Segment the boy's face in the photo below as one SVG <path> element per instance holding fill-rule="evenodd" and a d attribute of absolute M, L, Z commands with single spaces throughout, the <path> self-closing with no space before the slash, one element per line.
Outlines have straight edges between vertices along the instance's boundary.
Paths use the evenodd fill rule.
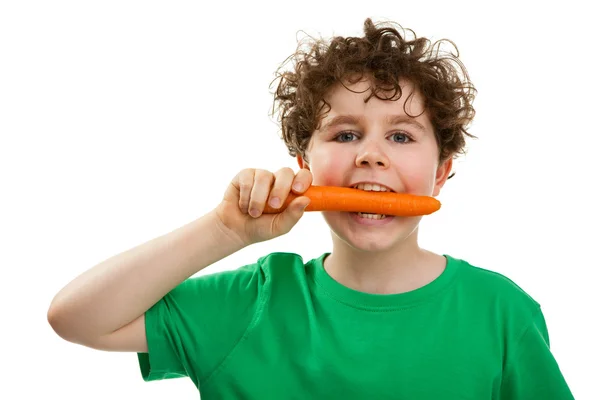
<path fill-rule="evenodd" d="M 382 184 L 396 192 L 404 192 L 420 195 L 437 196 L 451 171 L 452 159 L 440 165 L 438 161 L 439 153 L 432 124 L 423 109 L 423 99 L 418 92 L 411 96 L 413 84 L 401 79 L 402 97 L 396 101 L 381 100 L 373 96 L 365 104 L 365 100 L 370 94 L 370 81 L 365 80 L 354 84 L 346 84 L 350 90 L 338 84 L 331 89 L 325 98 L 332 108 L 323 119 L 319 129 L 313 133 L 306 153 L 307 163 L 298 157 L 299 165 L 312 171 L 314 185 L 351 187 L 360 182 L 374 182 Z M 421 217 L 389 217 L 372 225 L 360 223 L 356 215 L 344 212 L 323 212 L 324 218 L 338 238 L 356 249 L 375 251 L 390 249 L 415 233 Z M 404 103 L 410 97 L 405 106 L 409 114 L 419 116 L 411 119 L 404 110 Z"/>

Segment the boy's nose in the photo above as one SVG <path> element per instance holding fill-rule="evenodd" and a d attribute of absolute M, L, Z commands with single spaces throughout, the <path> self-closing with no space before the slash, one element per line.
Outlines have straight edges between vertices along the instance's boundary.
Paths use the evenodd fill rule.
<path fill-rule="evenodd" d="M 356 166 L 359 167 L 369 166 L 374 167 L 380 167 L 387 168 L 389 165 L 389 161 L 387 157 L 381 152 L 375 149 L 370 149 L 364 151 L 357 156 L 356 161 Z"/>

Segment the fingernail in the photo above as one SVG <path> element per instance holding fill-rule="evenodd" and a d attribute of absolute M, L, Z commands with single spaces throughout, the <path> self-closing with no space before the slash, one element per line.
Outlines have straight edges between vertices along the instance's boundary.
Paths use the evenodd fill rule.
<path fill-rule="evenodd" d="M 275 197 L 273 197 L 270 201 L 270 205 L 275 208 L 279 208 L 279 207 L 281 203 L 279 198 Z"/>
<path fill-rule="evenodd" d="M 300 191 L 301 191 L 303 187 L 301 183 L 298 182 L 294 184 L 293 187 L 294 190 L 299 192 Z"/>
<path fill-rule="evenodd" d="M 254 208 L 250 210 L 249 213 L 252 217 L 258 217 L 259 215 L 259 211 L 256 209 Z"/>

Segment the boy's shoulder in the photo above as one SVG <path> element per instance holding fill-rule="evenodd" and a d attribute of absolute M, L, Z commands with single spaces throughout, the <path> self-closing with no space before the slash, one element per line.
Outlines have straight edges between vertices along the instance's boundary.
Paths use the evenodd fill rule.
<path fill-rule="evenodd" d="M 193 280 L 214 281 L 246 280 L 258 276 L 264 279 L 280 278 L 286 275 L 303 272 L 307 266 L 311 265 L 315 261 L 325 255 L 306 261 L 305 261 L 301 255 L 291 252 L 272 252 L 261 256 L 251 262 L 230 269 L 202 274 L 194 277 Z"/>
<path fill-rule="evenodd" d="M 315 263 L 324 258 L 327 252 L 317 257 L 305 259 L 302 255 L 292 252 L 275 251 L 265 255 L 258 259 L 254 268 L 259 268 L 266 277 L 275 280 L 287 279 L 305 281 L 308 271 Z"/>
<path fill-rule="evenodd" d="M 289 265 L 287 264 L 296 266 L 300 265 L 304 265 L 307 263 L 301 255 L 293 252 L 275 251 L 262 256 L 256 262 L 262 266 L 270 265 L 268 266 Z M 313 260 L 309 260 L 309 262 Z"/>
<path fill-rule="evenodd" d="M 463 259 L 455 257 L 449 255 L 445 255 L 448 260 L 455 265 L 458 273 L 456 282 L 457 288 L 468 292 L 475 298 L 487 298 L 504 303 L 508 301 L 514 303 L 526 304 L 535 309 L 541 305 L 522 287 L 509 277 L 501 273 L 488 268 L 473 264 Z"/>

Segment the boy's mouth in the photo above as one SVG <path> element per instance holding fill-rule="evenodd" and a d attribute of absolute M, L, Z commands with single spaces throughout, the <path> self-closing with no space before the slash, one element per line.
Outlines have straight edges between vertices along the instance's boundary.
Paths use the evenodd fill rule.
<path fill-rule="evenodd" d="M 379 183 L 371 182 L 362 182 L 352 186 L 352 188 L 366 191 L 385 192 L 393 192 L 395 191 L 386 186 Z M 390 217 L 390 215 L 378 214 L 374 214 L 358 212 L 354 214 L 356 214 L 361 218 L 376 220 L 386 219 L 384 218 Z"/>
<path fill-rule="evenodd" d="M 359 213 L 356 213 L 359 217 L 368 219 L 379 220 L 389 217 L 388 215 L 380 214 L 374 214 L 358 212 Z"/>
<path fill-rule="evenodd" d="M 367 191 L 388 192 L 395 192 L 394 190 L 384 185 L 379 183 L 369 182 L 362 182 L 351 186 L 352 188 Z"/>

